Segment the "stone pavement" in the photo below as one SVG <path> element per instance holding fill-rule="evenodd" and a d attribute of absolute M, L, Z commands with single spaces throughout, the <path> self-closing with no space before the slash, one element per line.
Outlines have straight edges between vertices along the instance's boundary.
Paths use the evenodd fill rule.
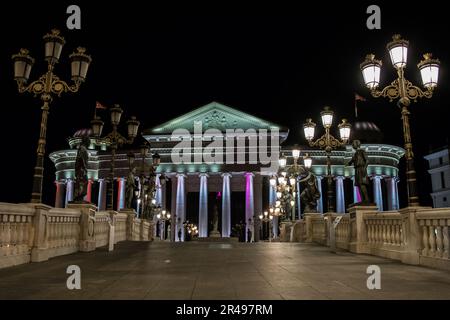
<path fill-rule="evenodd" d="M 109 252 L 103 249 L 88 253 L 80 253 L 54 258 L 45 262 L 28 264 L 0 270 L 0 299 L 450 299 L 450 276 L 448 272 L 407 265 L 381 258 L 344 252 L 330 253 L 328 248 L 312 244 L 290 243 L 235 243 L 227 244 L 199 242 L 177 243 L 151 243 L 125 242 L 116 246 L 115 251 Z M 375 264 L 381 268 L 381 290 L 368 290 L 366 284 L 367 278 L 366 267 Z M 68 265 L 78 265 L 81 269 L 81 290 L 67 290 L 66 285 Z"/>

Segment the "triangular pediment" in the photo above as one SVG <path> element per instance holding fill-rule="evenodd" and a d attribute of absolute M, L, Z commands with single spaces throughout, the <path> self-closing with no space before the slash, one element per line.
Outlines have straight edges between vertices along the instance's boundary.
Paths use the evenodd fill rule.
<path fill-rule="evenodd" d="M 252 115 L 230 107 L 217 102 L 212 102 L 208 104 L 153 128 L 144 131 L 144 135 L 170 135 L 175 129 L 185 129 L 194 134 L 194 124 L 200 122 L 202 125 L 203 131 L 210 129 L 217 129 L 224 132 L 228 129 L 241 129 L 246 130 L 251 128 L 256 130 L 265 129 L 270 130 L 275 128 L 283 132 L 289 131 L 285 128 L 272 122 L 261 119 Z"/>

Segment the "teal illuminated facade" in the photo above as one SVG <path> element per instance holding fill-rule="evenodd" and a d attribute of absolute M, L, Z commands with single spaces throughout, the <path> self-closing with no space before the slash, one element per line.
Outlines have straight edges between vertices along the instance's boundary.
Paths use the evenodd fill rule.
<path fill-rule="evenodd" d="M 243 193 L 245 220 L 247 224 L 268 207 L 273 192 L 268 181 L 273 172 L 260 170 L 264 167 L 261 163 L 251 163 L 250 158 L 256 151 L 250 142 L 252 136 L 251 131 L 258 133 L 262 130 L 278 132 L 277 153 L 282 152 L 288 159 L 288 164 L 292 162 L 291 151 L 292 147 L 287 144 L 289 129 L 216 102 L 213 102 L 151 129 L 144 130 L 143 136 L 150 144 L 152 153 L 157 152 L 161 157 L 161 163 L 158 169 L 159 177 L 165 177 L 166 184 L 157 179 L 160 184 L 157 201 L 165 208 L 173 213 L 173 224 L 178 224 L 175 217 L 186 219 L 186 208 L 199 211 L 198 218 L 193 219 L 204 229 L 199 232 L 207 236 L 208 214 L 211 210 L 207 203 L 207 193 L 215 192 L 221 196 L 220 208 L 222 236 L 226 237 L 230 235 L 234 206 L 232 199 L 235 192 Z M 351 139 L 361 140 L 369 158 L 368 172 L 372 181 L 369 191 L 381 211 L 399 209 L 398 190 L 398 163 L 404 152 L 403 148 L 382 143 L 378 127 L 370 122 L 355 122 Z M 331 158 L 336 200 L 336 212 L 344 213 L 349 204 L 359 201 L 359 191 L 353 187 L 353 167 L 347 165 L 353 154 L 352 148 L 349 146 L 332 152 Z M 56 206 L 63 207 L 73 196 L 74 165 L 77 145 L 81 135 L 90 133 L 81 131 L 69 139 L 69 149 L 56 151 L 49 155 L 56 167 Z M 105 210 L 107 184 L 110 162 L 110 154 L 106 146 L 91 138 L 92 146 L 90 153 L 89 176 L 91 180 L 89 197 L 90 201 L 97 204 L 100 210 Z M 232 149 L 222 149 L 224 160 L 227 155 L 235 159 L 245 157 L 245 163 L 206 163 L 202 161 L 195 161 L 198 150 L 206 147 L 215 141 L 229 139 L 228 130 L 242 129 L 243 133 L 233 136 L 235 144 Z M 124 180 L 128 173 L 128 163 L 126 154 L 131 150 L 119 150 L 116 162 L 116 175 L 117 209 L 123 208 Z M 312 171 L 316 174 L 323 195 L 325 192 L 326 155 L 324 151 L 300 146 L 302 152 L 307 152 L 313 159 Z M 192 140 L 191 148 L 184 150 L 193 161 L 186 163 L 174 163 L 172 157 L 174 151 L 185 137 L 190 135 Z M 199 205 L 192 209 L 189 193 L 199 193 L 200 199 L 195 198 Z M 195 129 L 194 124 L 202 123 L 202 131 L 195 146 Z M 133 150 L 138 168 L 142 160 L 138 146 Z M 325 213 L 326 202 L 319 199 L 318 210 Z M 274 145 L 274 140 L 267 139 L 269 151 Z M 298 217 L 301 213 L 301 204 L 297 203 Z M 146 164 L 151 164 L 151 154 L 145 160 Z"/>

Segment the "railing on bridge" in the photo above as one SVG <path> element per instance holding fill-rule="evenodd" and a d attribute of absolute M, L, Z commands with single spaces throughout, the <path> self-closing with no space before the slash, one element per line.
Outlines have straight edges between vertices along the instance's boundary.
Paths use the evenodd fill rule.
<path fill-rule="evenodd" d="M 407 208 L 395 211 L 378 212 L 374 206 L 357 206 L 349 208 L 349 213 L 343 215 L 331 213 L 323 214 L 307 214 L 304 220 L 304 237 L 300 236 L 306 242 L 313 242 L 323 245 L 330 245 L 330 228 L 334 228 L 334 242 L 337 248 L 348 250 L 352 252 L 368 254 L 399 260 L 405 263 L 421 265 L 450 270 L 450 260 L 449 256 L 450 248 L 449 240 L 450 236 L 450 208 L 438 208 L 440 209 L 421 207 Z M 339 216 L 343 217 L 337 225 L 333 226 L 333 221 Z"/>
<path fill-rule="evenodd" d="M 153 223 L 135 218 L 135 211 L 106 211 L 96 212 L 93 205 L 69 205 L 69 208 L 53 208 L 45 205 L 0 203 L 0 268 L 36 261 L 44 261 L 53 257 L 73 253 L 79 251 L 91 251 L 109 245 L 110 238 L 114 244 L 125 240 L 142 241 L 152 240 L 152 233 Z"/>

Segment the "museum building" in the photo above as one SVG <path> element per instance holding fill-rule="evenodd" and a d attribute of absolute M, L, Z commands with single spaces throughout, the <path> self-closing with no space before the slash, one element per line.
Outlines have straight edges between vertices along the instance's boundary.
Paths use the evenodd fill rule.
<path fill-rule="evenodd" d="M 230 237 L 234 226 L 241 223 L 248 224 L 258 221 L 258 216 L 276 200 L 276 191 L 268 180 L 276 173 L 267 161 L 263 163 L 257 158 L 262 153 L 272 161 L 281 154 L 287 157 L 287 165 L 293 164 L 292 151 L 293 146 L 288 144 L 289 129 L 279 125 L 217 102 L 213 102 L 152 128 L 143 130 L 142 136 L 150 145 L 151 153 L 143 157 L 137 143 L 130 148 L 116 150 L 115 175 L 113 188 L 114 200 L 112 209 L 119 210 L 125 208 L 125 185 L 129 170 L 129 153 L 133 153 L 137 170 L 142 165 L 146 168 L 152 164 L 152 154 L 158 153 L 160 157 L 156 181 L 156 203 L 171 214 L 171 225 L 184 233 L 183 223 L 188 220 L 199 227 L 199 237 L 207 237 L 211 231 L 213 215 L 218 213 L 221 237 Z M 399 210 L 398 185 L 398 162 L 405 152 L 403 148 L 382 143 L 383 136 L 379 128 L 372 122 L 356 121 L 353 125 L 350 140 L 360 139 L 369 159 L 368 171 L 371 181 L 369 190 L 380 211 Z M 94 203 L 101 210 L 109 209 L 108 189 L 111 161 L 111 153 L 105 142 L 91 136 L 87 201 Z M 81 129 L 68 139 L 69 148 L 50 153 L 50 157 L 56 168 L 56 186 L 55 207 L 64 207 L 74 198 L 74 168 L 77 148 L 82 136 L 91 134 L 91 129 Z M 348 145 L 332 152 L 331 157 L 335 207 L 335 212 L 344 214 L 351 203 L 361 201 L 358 189 L 353 186 L 354 168 L 347 165 L 355 151 Z M 313 161 L 311 170 L 316 176 L 321 196 L 316 207 L 319 213 L 327 212 L 326 190 L 327 184 L 324 178 L 327 171 L 325 151 L 300 145 L 302 154 L 308 153 Z M 295 220 L 302 216 L 302 205 L 298 195 L 295 206 Z M 213 161 L 205 161 L 205 151 L 213 144 L 215 149 L 208 155 Z M 182 157 L 183 161 L 173 161 L 174 152 Z M 139 216 L 142 210 L 136 200 L 135 209 Z M 261 152 L 261 139 L 266 142 L 267 148 Z M 267 137 L 261 137 L 261 132 L 267 132 Z M 173 231 L 170 238 L 177 240 Z M 271 153 L 276 153 L 276 157 L 270 157 Z M 198 132 L 199 123 L 202 131 Z M 225 161 L 215 161 L 220 158 Z M 277 135 L 271 136 L 274 131 Z"/>

